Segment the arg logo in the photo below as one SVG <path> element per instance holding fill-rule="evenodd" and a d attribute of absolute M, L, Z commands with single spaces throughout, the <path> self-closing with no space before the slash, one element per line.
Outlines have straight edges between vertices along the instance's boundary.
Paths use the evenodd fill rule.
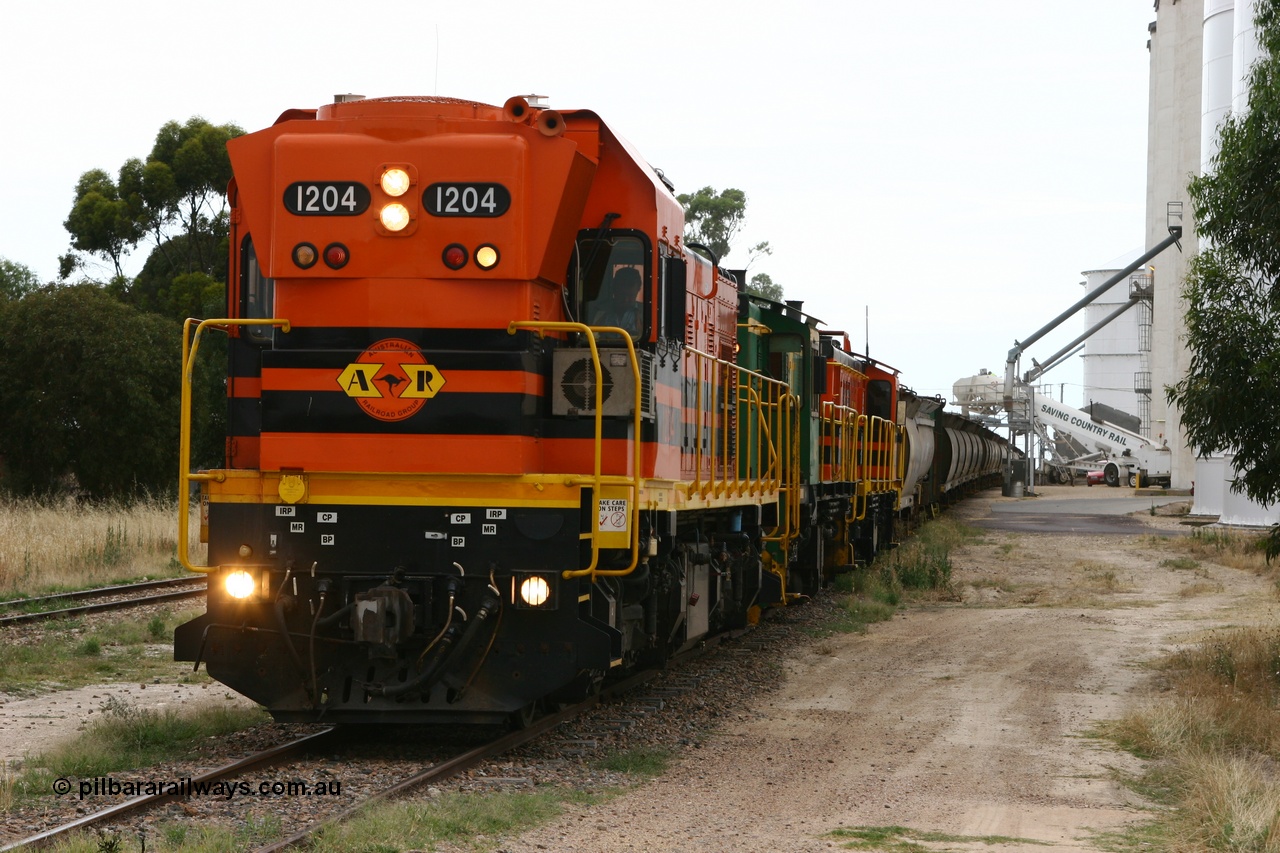
<path fill-rule="evenodd" d="M 406 419 L 417 413 L 427 400 L 435 396 L 445 384 L 445 379 L 436 367 L 428 363 L 419 349 L 407 340 L 391 338 L 382 340 L 370 346 L 338 375 L 337 382 L 345 394 L 354 399 L 364 412 L 377 419 L 392 422 Z"/>

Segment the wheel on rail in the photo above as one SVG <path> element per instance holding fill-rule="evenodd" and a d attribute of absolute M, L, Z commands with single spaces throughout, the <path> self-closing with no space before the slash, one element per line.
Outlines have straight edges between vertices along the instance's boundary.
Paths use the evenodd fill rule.
<path fill-rule="evenodd" d="M 536 701 L 530 703 L 515 711 L 510 713 L 508 717 L 508 723 L 513 730 L 522 730 L 530 727 L 540 715 L 540 703 Z"/>

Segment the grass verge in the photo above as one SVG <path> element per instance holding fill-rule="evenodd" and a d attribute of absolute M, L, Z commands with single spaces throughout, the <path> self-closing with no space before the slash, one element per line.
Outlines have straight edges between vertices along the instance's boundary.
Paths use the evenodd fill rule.
<path fill-rule="evenodd" d="M 85 727 L 78 736 L 27 760 L 21 772 L 10 772 L 5 780 L 6 795 L 0 798 L 4 811 L 50 793 L 53 779 L 86 779 L 182 758 L 203 740 L 248 728 L 269 721 L 264 711 L 257 708 L 209 703 L 177 711 L 172 709 L 162 711 L 140 708 L 112 696 L 102 707 L 103 714 Z"/>
<path fill-rule="evenodd" d="M 1010 844 L 1053 846 L 1052 844 L 1031 839 L 1002 836 L 970 836 L 945 833 L 920 831 L 898 826 L 868 827 L 843 828 L 827 833 L 827 837 L 840 841 L 842 849 L 874 851 L 881 853 L 935 853 L 940 849 L 932 846 L 927 847 L 919 842 L 926 842 L 931 844 L 948 843 L 981 844 L 988 846 Z"/>
<path fill-rule="evenodd" d="M 190 672 L 189 665 L 174 662 L 169 648 L 174 628 L 203 611 L 191 609 L 166 610 L 146 619 L 121 617 L 113 620 L 93 620 L 92 625 L 84 619 L 56 620 L 43 623 L 21 642 L 0 644 L 0 682 L 7 694 L 30 695 L 52 688 L 63 689 L 108 681 L 148 682 L 158 678 L 170 681 L 202 683 L 210 681 L 206 674 Z"/>
<path fill-rule="evenodd" d="M 948 519 L 926 522 L 910 539 L 898 547 L 881 555 L 869 566 L 838 576 L 833 589 L 841 595 L 838 613 L 818 629 L 821 634 L 865 632 L 869 625 L 892 618 L 904 600 L 954 600 L 956 595 L 951 582 L 952 571 L 951 554 L 953 549 L 980 538 L 984 532 Z"/>
<path fill-rule="evenodd" d="M 1137 791 L 1165 807 L 1153 822 L 1101 839 L 1113 850 L 1175 849 L 1184 853 L 1235 851 L 1242 853 L 1280 853 L 1280 776 L 1275 769 L 1280 758 L 1280 632 L 1275 629 L 1239 628 L 1221 630 L 1191 649 L 1172 655 L 1163 666 L 1174 699 L 1160 701 L 1100 727 L 1099 733 L 1148 762 L 1142 775 L 1124 780 Z"/>
<path fill-rule="evenodd" d="M 425 802 L 401 802 L 375 805 L 341 826 L 322 832 L 310 849 L 319 853 L 342 853 L 353 850 L 375 851 L 430 850 L 441 844 L 448 843 L 477 851 L 492 851 L 499 847 L 503 838 L 543 824 L 557 817 L 568 807 L 587 807 L 601 802 L 609 796 L 564 789 L 541 791 L 496 792 L 483 795 L 456 793 L 443 794 Z"/>

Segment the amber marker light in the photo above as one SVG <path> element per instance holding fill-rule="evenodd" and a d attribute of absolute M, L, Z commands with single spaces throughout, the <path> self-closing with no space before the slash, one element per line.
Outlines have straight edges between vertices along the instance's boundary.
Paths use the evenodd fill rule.
<path fill-rule="evenodd" d="M 389 168 L 383 172 L 380 181 L 381 188 L 388 196 L 399 197 L 410 189 L 411 180 L 409 174 L 402 168 Z"/>
<path fill-rule="evenodd" d="M 233 571 L 224 578 L 224 588 L 230 597 L 240 600 L 244 600 L 253 594 L 255 585 L 253 577 L 246 571 Z"/>
<path fill-rule="evenodd" d="M 480 267 L 487 270 L 493 268 L 498 263 L 499 255 L 497 248 L 489 244 L 485 244 L 478 247 L 475 252 L 475 262 Z"/>
<path fill-rule="evenodd" d="M 309 243 L 304 242 L 295 246 L 292 252 L 292 257 L 295 264 L 300 268 L 307 269 L 314 265 L 318 259 L 319 255 L 315 246 Z"/>
<path fill-rule="evenodd" d="M 468 257 L 467 250 L 462 246 L 458 244 L 451 244 L 445 248 L 442 256 L 442 260 L 447 267 L 453 270 L 459 270 L 467 263 Z"/>
<path fill-rule="evenodd" d="M 403 204 L 397 202 L 384 205 L 379 214 L 379 221 L 387 231 L 398 232 L 402 230 L 409 224 L 410 216 L 408 209 Z"/>

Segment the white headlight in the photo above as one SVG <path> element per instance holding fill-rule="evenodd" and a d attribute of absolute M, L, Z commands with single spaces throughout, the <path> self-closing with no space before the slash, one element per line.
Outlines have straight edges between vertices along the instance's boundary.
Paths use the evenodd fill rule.
<path fill-rule="evenodd" d="M 530 576 L 521 582 L 519 589 L 519 594 L 524 603 L 531 607 L 539 607 L 547 602 L 550 596 L 550 586 L 545 578 L 538 576 Z"/>
<path fill-rule="evenodd" d="M 404 169 L 396 168 L 387 169 L 382 175 L 380 183 L 383 190 L 388 196 L 397 197 L 403 195 L 410 188 L 410 177 Z"/>
<path fill-rule="evenodd" d="M 243 571 L 233 571 L 224 578 L 224 587 L 228 595 L 236 599 L 245 599 L 253 594 L 255 586 L 254 578 L 247 572 Z"/>
<path fill-rule="evenodd" d="M 380 222 L 388 231 L 397 232 L 404 229 L 409 223 L 410 215 L 405 205 L 398 203 L 391 203 L 384 206 L 380 212 Z"/>

